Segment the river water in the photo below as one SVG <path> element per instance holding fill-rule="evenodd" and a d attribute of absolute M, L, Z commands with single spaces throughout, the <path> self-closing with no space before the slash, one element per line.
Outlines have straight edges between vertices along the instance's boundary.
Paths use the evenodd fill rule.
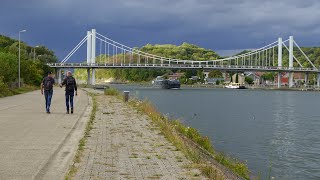
<path fill-rule="evenodd" d="M 179 90 L 167 90 L 156 88 L 125 85 L 113 85 L 120 90 L 130 90 L 130 94 L 142 99 L 148 99 L 163 113 L 171 117 L 181 119 L 182 122 L 189 126 L 197 129 L 204 135 L 209 136 L 216 150 L 223 152 L 247 163 L 250 169 L 255 175 L 259 175 L 262 179 L 266 179 L 270 176 L 276 179 L 320 179 L 320 93 L 316 92 L 284 91 L 249 90 L 183 88 Z"/>

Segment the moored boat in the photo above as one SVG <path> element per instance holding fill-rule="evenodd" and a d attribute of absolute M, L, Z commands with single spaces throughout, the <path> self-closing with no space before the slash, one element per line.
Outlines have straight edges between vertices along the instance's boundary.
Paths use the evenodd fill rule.
<path fill-rule="evenodd" d="M 225 88 L 236 89 L 246 89 L 245 85 L 244 84 L 236 83 L 229 83 L 231 84 L 227 84 L 225 87 Z"/>
<path fill-rule="evenodd" d="M 164 80 L 162 83 L 161 87 L 164 89 L 180 89 L 180 87 L 181 85 L 179 80 Z"/>

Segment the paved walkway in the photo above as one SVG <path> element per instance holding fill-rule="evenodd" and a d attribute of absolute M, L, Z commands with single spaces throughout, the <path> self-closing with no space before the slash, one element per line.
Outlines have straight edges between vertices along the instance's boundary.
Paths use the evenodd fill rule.
<path fill-rule="evenodd" d="M 167 141 L 157 128 L 151 122 L 147 117 L 126 105 L 114 97 L 100 95 L 97 97 L 98 103 L 98 109 L 94 126 L 88 139 L 82 160 L 78 165 L 79 169 L 76 175 L 75 179 L 98 179 L 135 179 L 139 180 L 144 179 L 206 179 L 200 175 L 200 170 L 190 168 L 191 162 L 185 158 L 183 154 L 175 148 L 172 144 Z"/>
<path fill-rule="evenodd" d="M 88 115 L 91 109 L 87 107 L 89 99 L 86 93 L 82 91 L 79 92 L 79 96 L 75 98 L 75 114 L 71 115 L 65 114 L 65 109 L 64 90 L 59 88 L 55 88 L 52 103 L 51 114 L 45 114 L 44 97 L 37 91 L 11 97 L 0 98 L 0 179 L 63 179 L 65 172 L 68 168 L 78 144 L 79 138 L 83 137 L 83 130 L 88 119 Z"/>

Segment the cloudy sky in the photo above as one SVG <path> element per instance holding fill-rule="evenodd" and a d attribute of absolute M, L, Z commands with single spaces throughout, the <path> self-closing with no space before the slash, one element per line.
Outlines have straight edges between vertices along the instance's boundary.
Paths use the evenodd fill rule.
<path fill-rule="evenodd" d="M 24 29 L 28 31 L 22 35 L 22 40 L 31 45 L 44 45 L 54 50 L 60 60 L 86 35 L 86 31 L 95 27 L 99 33 L 124 44 L 134 47 L 138 47 L 148 43 L 155 44 L 161 44 L 165 43 L 178 44 L 185 42 L 191 43 L 214 50 L 223 55 L 231 50 L 257 48 L 274 41 L 280 36 L 286 38 L 291 34 L 301 46 L 320 46 L 320 0 L 314 0 L 196 0 L 27 0 L 1 0 L 0 7 L 0 33 L 18 39 L 18 31 Z M 85 54 L 80 53 L 82 60 L 86 58 Z"/>

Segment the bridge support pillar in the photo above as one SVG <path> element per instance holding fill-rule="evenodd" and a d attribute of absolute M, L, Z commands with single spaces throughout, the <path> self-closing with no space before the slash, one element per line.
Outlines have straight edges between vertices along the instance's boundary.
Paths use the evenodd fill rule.
<path fill-rule="evenodd" d="M 92 77 L 91 84 L 94 85 L 95 85 L 96 81 L 95 83 L 95 69 L 93 67 L 92 72 Z"/>
<path fill-rule="evenodd" d="M 63 69 L 59 68 L 57 70 L 57 80 L 58 84 L 61 84 L 62 82 L 62 70 Z"/>
<path fill-rule="evenodd" d="M 278 69 L 282 69 L 282 38 L 278 38 Z M 282 76 L 281 72 L 278 72 L 278 88 L 281 88 L 281 83 L 282 85 L 281 78 L 282 80 L 281 74 Z"/>
<path fill-rule="evenodd" d="M 88 68 L 87 71 L 87 84 L 90 85 L 91 83 L 90 70 L 90 68 Z"/>
<path fill-rule="evenodd" d="M 277 87 L 280 88 L 281 88 L 282 80 L 281 82 L 282 77 L 280 76 L 282 76 L 281 72 L 278 72 L 278 82 Z"/>
<path fill-rule="evenodd" d="M 293 87 L 294 83 L 293 82 L 293 72 L 290 72 L 289 74 L 288 85 L 289 83 L 289 88 Z"/>
<path fill-rule="evenodd" d="M 293 36 L 290 36 L 289 39 L 289 69 L 293 69 L 293 45 L 294 43 Z M 288 84 L 289 82 L 289 87 L 290 89 L 293 85 L 293 72 L 290 72 L 289 75 Z"/>
<path fill-rule="evenodd" d="M 307 73 L 305 74 L 304 85 L 307 86 L 308 84 L 308 78 L 309 74 Z"/>
<path fill-rule="evenodd" d="M 55 83 L 58 83 L 58 69 L 60 68 L 55 68 L 55 78 L 54 76 Z"/>
<path fill-rule="evenodd" d="M 320 88 L 320 73 L 318 73 L 317 76 L 317 88 Z"/>

